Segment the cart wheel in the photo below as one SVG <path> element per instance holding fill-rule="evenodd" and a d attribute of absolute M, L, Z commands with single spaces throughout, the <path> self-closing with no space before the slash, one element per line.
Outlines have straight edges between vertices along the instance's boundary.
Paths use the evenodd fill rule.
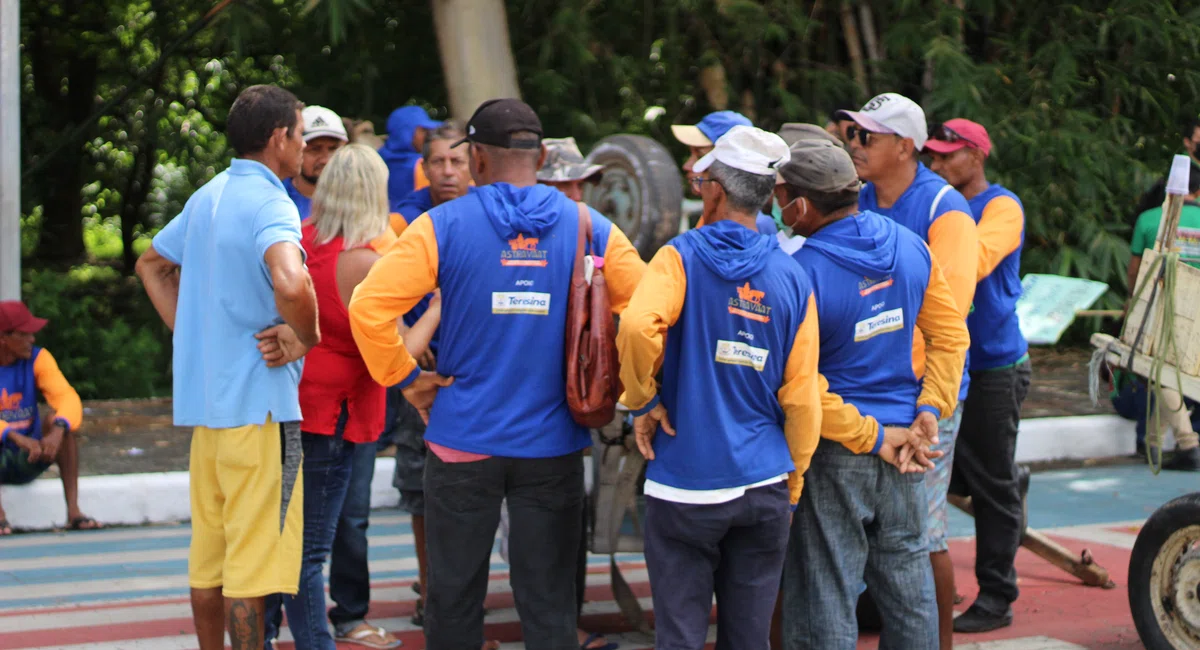
<path fill-rule="evenodd" d="M 585 202 L 606 216 L 625 233 L 643 259 L 649 260 L 661 246 L 679 233 L 683 198 L 683 181 L 677 163 L 665 147 L 653 139 L 634 135 L 615 135 L 600 140 L 588 155 L 588 162 L 604 166 L 600 182 L 585 189 Z"/>
<path fill-rule="evenodd" d="M 1140 639 L 1148 650 L 1182 650 L 1200 647 L 1200 492 L 1174 499 L 1154 512 L 1139 533 L 1131 555 L 1128 588 L 1131 611 Z"/>

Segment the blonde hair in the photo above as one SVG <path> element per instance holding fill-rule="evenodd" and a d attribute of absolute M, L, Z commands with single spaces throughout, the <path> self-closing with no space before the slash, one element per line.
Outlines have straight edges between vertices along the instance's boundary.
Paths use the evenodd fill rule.
<path fill-rule="evenodd" d="M 367 244 L 390 228 L 388 193 L 388 167 L 376 151 L 362 144 L 349 144 L 342 147 L 333 155 L 321 174 L 313 196 L 312 220 L 317 232 L 317 244 L 324 244 L 339 236 L 343 237 L 345 248 L 356 248 Z"/>

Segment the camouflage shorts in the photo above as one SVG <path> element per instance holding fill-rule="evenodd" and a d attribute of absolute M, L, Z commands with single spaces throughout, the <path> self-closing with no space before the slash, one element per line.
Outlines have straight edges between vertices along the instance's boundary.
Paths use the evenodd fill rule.
<path fill-rule="evenodd" d="M 942 457 L 934 460 L 935 468 L 924 473 L 928 501 L 927 524 L 927 541 L 930 553 L 948 550 L 947 539 L 947 497 L 951 480 L 955 444 L 962 417 L 963 405 L 959 403 L 952 416 L 939 421 L 939 442 L 932 450 L 945 452 Z"/>

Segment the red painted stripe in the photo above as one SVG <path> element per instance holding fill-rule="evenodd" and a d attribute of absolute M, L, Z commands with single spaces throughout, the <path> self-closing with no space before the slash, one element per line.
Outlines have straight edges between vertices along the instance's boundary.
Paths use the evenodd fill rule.
<path fill-rule="evenodd" d="M 190 617 L 186 618 L 176 618 L 119 623 L 108 625 L 65 627 L 55 630 L 37 630 L 9 633 L 0 633 L 0 648 L 15 650 L 45 646 L 122 641 L 178 635 L 194 635 L 194 626 Z M 397 618 L 408 618 L 415 612 L 415 593 L 411 600 L 393 601 L 376 601 L 372 602 L 371 619 Z M 485 601 L 485 607 L 491 610 L 507 609 L 515 607 L 512 592 L 490 593 Z M 609 586 L 592 586 L 585 591 L 585 598 L 592 602 L 612 601 L 613 595 Z M 637 597 L 646 597 L 650 595 L 649 583 L 643 582 L 629 585 Z M 508 576 L 493 576 L 494 581 Z"/>
<path fill-rule="evenodd" d="M 190 602 L 189 597 L 155 598 L 121 600 L 121 593 L 113 594 L 110 601 L 99 601 L 95 604 L 57 606 L 22 609 L 0 610 L 0 619 L 40 614 L 66 613 L 152 606 L 168 604 L 181 604 Z M 408 587 L 417 581 L 413 578 L 372 582 L 372 589 Z M 629 562 L 618 564 L 622 571 L 631 571 L 646 568 L 645 562 Z M 607 574 L 609 570 L 608 566 L 598 565 L 588 567 L 588 574 Z M 506 572 L 497 572 L 489 575 L 489 580 L 507 580 L 510 575 Z"/>

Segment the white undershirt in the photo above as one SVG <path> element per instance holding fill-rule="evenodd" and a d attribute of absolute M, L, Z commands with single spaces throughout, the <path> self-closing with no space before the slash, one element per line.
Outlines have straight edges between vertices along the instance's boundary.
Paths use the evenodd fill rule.
<path fill-rule="evenodd" d="M 774 484 L 788 479 L 787 473 L 752 484 L 737 487 L 708 490 L 689 490 L 664 485 L 647 479 L 644 485 L 644 495 L 676 503 L 693 504 L 697 505 L 725 503 L 744 496 L 747 490 Z"/>

